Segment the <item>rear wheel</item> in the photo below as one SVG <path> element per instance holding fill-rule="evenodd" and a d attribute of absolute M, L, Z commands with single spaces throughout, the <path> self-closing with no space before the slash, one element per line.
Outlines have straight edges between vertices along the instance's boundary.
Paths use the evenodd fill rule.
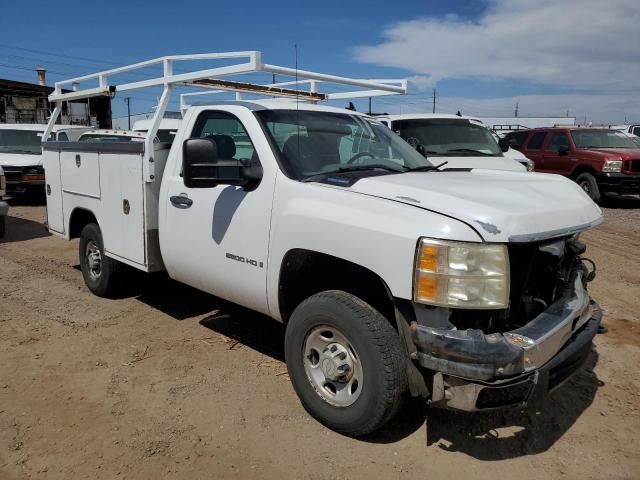
<path fill-rule="evenodd" d="M 582 173 L 576 178 L 576 182 L 594 202 L 599 203 L 601 199 L 601 193 L 599 187 L 595 178 L 592 174 L 588 173 Z"/>
<path fill-rule="evenodd" d="M 361 436 L 377 430 L 395 414 L 407 390 L 406 365 L 407 359 L 406 352 L 396 331 L 380 313 L 358 298 L 343 291 L 327 291 L 315 295 L 302 302 L 294 311 L 287 326 L 285 341 L 285 353 L 288 370 L 294 387 L 304 407 L 313 417 L 334 430 L 350 436 Z"/>
<path fill-rule="evenodd" d="M 85 283 L 92 292 L 97 295 L 103 297 L 107 296 L 114 291 L 114 275 L 119 269 L 120 263 L 104 255 L 104 249 L 102 237 L 100 229 L 98 225 L 94 223 L 90 223 L 83 228 L 80 236 L 79 249 L 79 257 L 81 269 Z"/>

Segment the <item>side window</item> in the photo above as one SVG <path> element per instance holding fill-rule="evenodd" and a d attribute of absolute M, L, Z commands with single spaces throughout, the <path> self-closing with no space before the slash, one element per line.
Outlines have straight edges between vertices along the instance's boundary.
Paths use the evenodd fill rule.
<path fill-rule="evenodd" d="M 242 160 L 254 160 L 258 158 L 254 147 L 248 135 L 246 130 L 238 118 L 231 114 L 225 112 L 207 111 L 200 114 L 196 121 L 190 138 L 210 138 L 216 142 L 218 149 L 218 155 L 220 160 L 227 160 L 231 159 Z"/>
<path fill-rule="evenodd" d="M 68 135 L 64 132 L 59 132 L 57 140 L 60 141 L 69 141 Z"/>
<path fill-rule="evenodd" d="M 531 150 L 535 150 L 540 149 L 543 143 L 544 139 L 546 135 L 546 132 L 535 132 L 529 140 L 527 145 L 527 149 Z"/>
<path fill-rule="evenodd" d="M 560 146 L 564 146 L 569 147 L 569 143 L 567 135 L 563 132 L 554 132 L 551 137 L 551 139 L 547 148 L 548 151 L 553 151 L 558 152 Z"/>
<path fill-rule="evenodd" d="M 632 131 L 633 134 L 640 137 L 640 126 L 635 126 Z"/>
<path fill-rule="evenodd" d="M 506 135 L 505 139 L 506 138 L 512 148 L 518 149 L 522 148 L 527 137 L 529 132 L 524 131 L 522 132 L 512 132 Z"/>

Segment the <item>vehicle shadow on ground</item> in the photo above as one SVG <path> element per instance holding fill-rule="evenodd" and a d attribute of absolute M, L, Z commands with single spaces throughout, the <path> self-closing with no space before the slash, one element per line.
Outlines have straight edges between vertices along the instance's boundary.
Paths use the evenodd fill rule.
<path fill-rule="evenodd" d="M 552 447 L 572 426 L 580 416 L 592 403 L 598 387 L 602 385 L 593 370 L 599 357 L 596 351 L 592 350 L 584 367 L 570 380 L 547 398 L 522 410 L 518 409 L 498 411 L 487 413 L 474 413 L 454 412 L 433 409 L 428 412 L 426 426 L 426 442 L 428 447 L 434 445 L 445 451 L 464 453 L 477 459 L 486 461 L 501 460 L 542 453 Z"/>
<path fill-rule="evenodd" d="M 6 229 L 4 237 L 0 238 L 0 244 L 24 241 L 38 238 L 51 236 L 44 224 L 23 218 L 14 217 L 9 214 L 6 218 Z"/>
<path fill-rule="evenodd" d="M 119 273 L 120 279 L 117 290 L 109 297 L 114 299 L 135 298 L 153 308 L 158 310 L 179 321 L 226 309 L 230 304 L 223 300 L 191 287 L 173 280 L 164 272 L 148 274 L 129 267 L 125 266 Z M 80 270 L 80 266 L 76 264 L 75 269 Z"/>
<path fill-rule="evenodd" d="M 592 402 L 601 383 L 593 371 L 598 359 L 597 353 L 592 350 L 583 369 L 557 391 L 539 403 L 526 408 L 477 413 L 454 412 L 427 407 L 424 398 L 407 398 L 398 415 L 380 430 L 359 440 L 367 443 L 388 444 L 398 442 L 425 427 L 425 446 L 452 452 L 464 453 L 479 460 L 492 461 L 519 457 L 544 452 L 553 446 L 571 427 Z M 284 325 L 268 317 L 171 280 L 166 274 L 155 274 L 144 277 L 133 271 L 127 278 L 128 287 L 122 295 L 135 298 L 177 320 L 207 315 L 198 321 L 203 327 L 234 340 L 247 347 L 284 363 Z"/>
<path fill-rule="evenodd" d="M 620 209 L 635 209 L 640 208 L 640 196 L 616 195 L 608 195 L 603 197 L 601 202 L 601 206 L 605 208 Z"/>

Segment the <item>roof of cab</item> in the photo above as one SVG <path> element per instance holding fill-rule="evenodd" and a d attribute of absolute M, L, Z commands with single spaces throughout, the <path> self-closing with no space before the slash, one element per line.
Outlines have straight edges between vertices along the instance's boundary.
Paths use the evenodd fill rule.
<path fill-rule="evenodd" d="M 454 114 L 430 113 L 410 113 L 406 114 L 379 115 L 374 118 L 386 119 L 394 121 L 395 120 L 405 120 L 428 119 L 460 119 L 473 120 L 478 122 L 482 122 L 482 120 L 478 118 L 469 116 L 461 116 Z"/>
<path fill-rule="evenodd" d="M 177 129 L 181 126 L 182 119 L 174 118 L 163 118 L 160 123 L 159 129 Z M 134 122 L 132 130 L 135 131 L 148 130 L 151 126 L 153 119 L 149 118 L 150 119 L 141 119 Z"/>
<path fill-rule="evenodd" d="M 210 102 L 198 102 L 189 106 L 194 107 L 202 107 L 211 106 L 232 105 L 243 106 L 253 111 L 270 110 L 292 110 L 328 112 L 366 116 L 365 113 L 338 107 L 314 104 L 302 101 L 297 102 L 292 99 L 265 99 L 263 100 L 241 101 L 234 100 Z"/>

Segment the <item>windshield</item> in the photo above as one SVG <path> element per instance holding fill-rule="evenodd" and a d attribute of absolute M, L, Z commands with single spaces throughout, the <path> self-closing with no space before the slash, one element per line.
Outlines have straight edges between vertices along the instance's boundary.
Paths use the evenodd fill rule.
<path fill-rule="evenodd" d="M 32 130 L 20 130 L 0 129 L 0 152 L 5 153 L 36 154 L 41 154 L 41 137 L 43 132 Z"/>
<path fill-rule="evenodd" d="M 392 127 L 394 131 L 410 144 L 414 146 L 422 145 L 427 155 L 452 156 L 503 156 L 499 145 L 488 128 L 465 119 L 441 118 L 443 119 L 414 119 L 394 121 Z"/>
<path fill-rule="evenodd" d="M 637 148 L 637 145 L 628 137 L 624 134 L 614 130 L 576 130 L 571 132 L 572 138 L 577 149 L 598 148 Z"/>
<path fill-rule="evenodd" d="M 384 169 L 394 173 L 432 165 L 413 148 L 380 123 L 357 115 L 317 111 L 275 110 L 264 110 L 256 113 L 267 129 L 278 150 L 287 174 L 292 177 L 302 179 L 324 173 L 340 172 L 349 169 Z"/>
<path fill-rule="evenodd" d="M 121 135 L 113 135 L 91 134 L 86 135 L 82 135 L 79 139 L 79 141 L 86 142 L 103 142 L 107 143 L 122 142 L 144 142 L 144 138 L 138 137 L 132 137 Z"/>

